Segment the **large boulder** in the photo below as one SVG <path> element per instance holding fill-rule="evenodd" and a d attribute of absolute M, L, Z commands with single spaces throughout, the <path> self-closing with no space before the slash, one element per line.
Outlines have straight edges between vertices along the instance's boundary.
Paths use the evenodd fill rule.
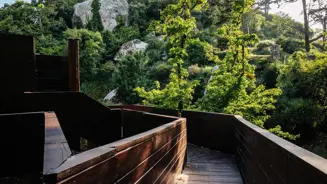
<path fill-rule="evenodd" d="M 131 54 L 133 54 L 137 52 L 145 51 L 147 49 L 148 45 L 147 43 L 143 42 L 142 41 L 138 39 L 135 39 L 133 40 L 123 44 L 120 49 L 119 51 L 116 55 L 114 59 L 114 60 L 119 61 L 125 56 Z"/>
<path fill-rule="evenodd" d="M 87 0 L 87 1 L 80 3 L 76 4 L 74 7 L 74 12 L 73 19 L 77 19 L 72 21 L 76 22 L 78 19 L 82 24 L 84 26 L 86 26 L 88 22 L 88 21 L 92 20 L 93 16 L 92 8 L 92 4 L 93 0 Z"/>
<path fill-rule="evenodd" d="M 101 20 L 102 25 L 105 31 L 106 30 L 113 31 L 114 29 L 117 25 L 117 20 L 116 20 L 118 16 L 122 16 L 125 20 L 125 24 L 128 24 L 127 20 L 129 8 L 129 4 L 128 4 L 127 0 L 99 0 L 100 6 L 99 12 Z M 83 26 L 87 26 L 88 22 L 92 20 L 93 16 L 92 8 L 92 4 L 94 0 L 87 0 L 87 1 L 80 3 L 76 4 L 74 7 L 74 17 L 73 15 L 74 22 L 79 19 Z"/>
<path fill-rule="evenodd" d="M 100 0 L 101 7 L 99 11 L 104 29 L 112 31 L 117 26 L 117 22 L 116 20 L 117 16 L 121 16 L 125 17 L 125 24 L 127 24 L 127 18 L 129 10 L 129 5 L 127 1 L 128 0 Z"/>

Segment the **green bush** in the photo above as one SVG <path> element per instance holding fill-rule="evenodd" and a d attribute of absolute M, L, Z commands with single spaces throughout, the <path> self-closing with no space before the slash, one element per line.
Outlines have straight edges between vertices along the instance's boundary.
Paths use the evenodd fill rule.
<path fill-rule="evenodd" d="M 172 66 L 167 64 L 167 62 L 160 62 L 155 64 L 150 68 L 151 78 L 155 81 L 159 81 L 162 86 L 164 86 L 168 83 L 169 79 L 169 75 L 171 71 L 172 67 Z"/>
<path fill-rule="evenodd" d="M 60 56 L 65 55 L 65 50 L 67 43 L 65 40 L 58 40 L 52 37 L 54 36 L 50 35 L 42 35 L 36 39 L 36 52 L 41 54 L 48 55 Z"/>
<path fill-rule="evenodd" d="M 309 150 L 327 159 L 327 134 L 325 133 L 319 133 L 314 140 L 307 144 L 303 146 L 304 148 Z"/>
<path fill-rule="evenodd" d="M 296 39 L 291 39 L 293 38 L 288 39 L 284 38 L 279 38 L 281 39 L 278 39 L 276 43 L 280 45 L 284 52 L 291 54 L 295 53 L 293 52 L 304 50 L 304 40 Z"/>
<path fill-rule="evenodd" d="M 194 65 L 192 65 L 188 67 L 188 71 L 190 76 L 192 76 L 196 75 L 201 72 L 201 68 L 196 64 Z"/>
<path fill-rule="evenodd" d="M 282 88 L 284 98 L 289 100 L 283 100 L 278 103 L 278 107 L 273 118 L 275 123 L 287 122 L 289 128 L 293 127 L 294 131 L 301 133 L 301 141 L 304 142 L 311 141 L 317 133 L 322 132 L 326 133 L 327 121 L 326 117 L 327 107 L 327 54 L 313 50 L 308 54 L 303 52 L 295 52 L 290 58 L 289 64 L 281 67 L 280 74 L 277 80 L 279 84 L 276 84 Z M 314 56 L 315 60 L 311 60 L 309 59 Z"/>
<path fill-rule="evenodd" d="M 166 43 L 155 36 L 153 35 L 149 35 L 145 37 L 145 42 L 148 43 L 148 46 L 146 50 L 146 54 L 149 59 L 149 65 L 152 65 L 159 62 L 164 62 L 168 59 L 166 58 L 167 52 L 166 47 Z"/>
<path fill-rule="evenodd" d="M 270 48 L 271 46 L 275 45 L 275 42 L 271 40 L 264 40 L 260 41 L 257 45 L 256 43 L 256 47 L 258 50 L 262 50 L 266 48 Z"/>
<path fill-rule="evenodd" d="M 315 55 L 315 61 L 311 61 L 307 59 L 307 54 L 302 52 L 297 52 L 292 55 L 290 59 L 289 64 L 281 68 L 281 74 L 278 78 L 278 84 L 282 89 L 286 96 L 293 97 L 310 98 L 318 103 L 322 103 L 327 106 L 327 61 L 327 54 L 322 53 L 320 52 L 312 51 L 310 55 Z"/>
<path fill-rule="evenodd" d="M 143 86 L 148 87 L 152 83 L 149 78 L 148 58 L 146 56 L 144 52 L 140 52 L 132 55 L 129 55 L 124 58 L 118 63 L 114 73 L 113 74 L 113 82 L 114 88 L 118 88 L 116 97 L 115 101 L 119 103 L 130 104 L 134 104 L 142 102 L 138 94 L 133 90 L 138 86 Z"/>
<path fill-rule="evenodd" d="M 103 41 L 102 36 L 99 32 L 95 32 L 85 29 L 67 29 L 64 34 L 67 39 L 76 39 L 80 40 L 79 44 L 80 52 L 80 65 L 81 81 L 82 83 L 88 81 L 92 80 L 93 77 L 98 74 L 101 63 L 103 58 L 102 57 L 104 50 L 104 45 Z"/>
<path fill-rule="evenodd" d="M 277 106 L 275 111 L 272 115 L 270 120 L 268 122 L 269 126 L 273 126 L 280 125 L 282 126 L 284 130 L 290 132 L 294 134 L 301 134 L 300 141 L 305 142 L 310 140 L 314 138 L 317 132 L 317 126 L 323 122 L 325 117 L 324 113 L 324 109 L 319 106 L 309 99 L 297 98 L 285 98 L 285 97 L 278 100 Z"/>
<path fill-rule="evenodd" d="M 112 90 L 114 89 L 114 88 L 112 80 L 112 73 L 113 73 L 115 69 L 115 65 L 111 62 L 106 62 L 99 67 L 99 72 L 95 75 L 94 75 L 87 81 L 82 83 L 81 86 L 81 91 L 82 91 L 94 99 L 99 101 L 103 101 L 104 97 Z"/>

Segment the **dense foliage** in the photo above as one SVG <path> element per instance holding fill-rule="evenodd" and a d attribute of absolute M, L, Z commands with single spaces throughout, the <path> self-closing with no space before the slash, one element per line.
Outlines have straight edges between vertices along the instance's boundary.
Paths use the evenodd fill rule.
<path fill-rule="evenodd" d="M 187 81 L 188 71 L 183 66 L 185 58 L 188 56 L 187 51 L 188 48 L 191 43 L 197 41 L 192 38 L 192 32 L 196 26 L 196 19 L 190 15 L 192 11 L 199 11 L 206 6 L 206 0 L 202 0 L 194 2 L 187 0 L 182 0 L 175 4 L 169 5 L 161 14 L 161 21 L 154 21 L 150 28 L 156 32 L 163 34 L 166 38 L 169 51 L 169 57 L 168 61 L 173 67 L 170 74 L 170 82 L 161 90 L 159 81 L 156 81 L 156 89 L 148 92 L 143 89 L 145 88 L 135 88 L 139 95 L 147 100 L 142 101 L 146 104 L 161 106 L 159 107 L 174 108 L 181 111 L 184 107 L 191 107 L 194 90 L 199 81 Z"/>
<path fill-rule="evenodd" d="M 269 14 L 271 4 L 278 2 L 287 4 L 286 0 L 271 1 L 261 0 L 128 0 L 129 8 L 128 26 L 121 17 L 117 17 L 118 26 L 112 31 L 104 31 L 99 12 L 100 0 L 93 0 L 92 5 L 93 18 L 84 28 L 73 16 L 75 4 L 84 0 L 34 0 L 29 3 L 18 1 L 0 8 L 0 33 L 29 35 L 36 36 L 36 53 L 52 55 L 66 55 L 66 39 L 80 39 L 81 87 L 82 91 L 99 101 L 109 103 L 140 103 L 181 110 L 191 109 L 238 114 L 243 116 L 253 123 L 319 154 L 327 157 L 327 41 L 327 4 L 325 0 L 316 0 L 309 5 L 308 0 L 300 1 L 308 4 L 303 11 L 304 19 L 322 25 L 322 30 L 311 29 L 310 24 L 297 22 L 285 13 Z M 134 39 L 139 39 L 149 44 L 143 52 L 128 54 L 119 61 L 114 59 L 123 44 Z M 103 101 L 104 97 L 113 89 L 117 96 L 109 101 Z"/>

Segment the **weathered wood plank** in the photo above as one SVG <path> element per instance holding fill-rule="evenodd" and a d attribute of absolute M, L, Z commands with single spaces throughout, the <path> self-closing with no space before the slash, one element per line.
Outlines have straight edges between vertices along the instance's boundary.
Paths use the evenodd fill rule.
<path fill-rule="evenodd" d="M 53 170 L 57 168 L 69 158 L 72 154 L 67 141 L 56 116 L 55 113 L 45 113 L 45 134 L 44 153 L 43 174 L 47 174 L 53 172 Z"/>
<path fill-rule="evenodd" d="M 187 152 L 188 154 L 188 161 L 185 169 L 182 175 L 178 177 L 177 184 L 202 183 L 213 183 L 218 184 L 222 183 L 231 184 L 242 184 L 243 182 L 239 171 L 237 166 L 235 162 L 235 157 L 230 155 L 215 151 L 205 148 L 201 148 L 191 144 L 188 144 Z"/>
<path fill-rule="evenodd" d="M 154 169 L 155 169 L 158 164 L 162 164 L 164 165 L 168 164 L 165 162 L 161 162 L 163 157 L 167 156 L 167 153 L 171 152 L 175 149 L 178 149 L 178 145 L 182 144 L 186 139 L 186 131 L 183 131 L 181 134 L 176 137 L 171 141 L 167 142 L 162 148 L 150 156 L 140 164 L 135 167 L 132 171 L 116 182 L 122 184 L 124 183 L 135 182 L 146 175 Z M 156 176 L 153 176 L 152 181 L 154 181 Z"/>

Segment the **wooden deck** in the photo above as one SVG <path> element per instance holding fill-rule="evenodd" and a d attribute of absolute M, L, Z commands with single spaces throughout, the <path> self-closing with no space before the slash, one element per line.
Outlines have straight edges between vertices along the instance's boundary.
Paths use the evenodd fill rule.
<path fill-rule="evenodd" d="M 188 144 L 187 150 L 188 158 L 186 167 L 182 174 L 178 177 L 177 184 L 208 184 L 206 183 L 215 184 L 243 184 L 243 182 L 234 157 L 228 154 L 225 154 L 218 151 L 214 151 L 206 148 L 200 148 L 192 144 Z"/>

